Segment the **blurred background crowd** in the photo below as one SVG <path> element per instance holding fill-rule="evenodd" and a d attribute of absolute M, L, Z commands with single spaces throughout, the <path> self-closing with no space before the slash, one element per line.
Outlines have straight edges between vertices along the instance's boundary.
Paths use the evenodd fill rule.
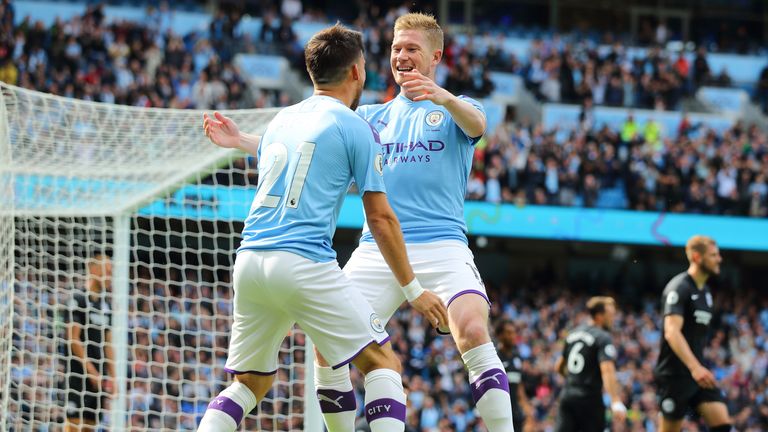
<path fill-rule="evenodd" d="M 516 73 L 539 101 L 579 104 L 581 112 L 577 127 L 547 129 L 529 119 L 507 116 L 477 144 L 466 199 L 502 203 L 613 208 L 768 218 L 768 139 L 764 130 L 739 121 L 720 134 L 684 115 L 676 129 L 665 133 L 655 121 L 636 121 L 631 110 L 618 130 L 596 122 L 595 107 L 606 106 L 661 110 L 684 110 L 685 100 L 703 85 L 732 86 L 731 70 L 710 68 L 707 55 L 714 51 L 759 52 L 761 47 L 743 43 L 745 27 L 713 32 L 685 55 L 663 48 L 670 32 L 662 25 L 641 28 L 639 43 L 650 47 L 641 56 L 632 53 L 622 35 L 542 32 L 532 40 L 525 59 L 507 51 L 496 33 L 469 35 L 449 31 L 437 82 L 452 92 L 482 98 L 495 94 L 490 72 Z M 224 3 L 212 13 L 207 31 L 177 34 L 172 26 L 174 10 L 169 2 L 148 2 L 144 21 L 106 21 L 102 4 L 90 4 L 84 14 L 48 26 L 27 17 L 15 17 L 13 1 L 3 0 L 0 4 L 0 80 L 23 87 L 78 99 L 146 107 L 224 109 L 279 107 L 298 102 L 289 92 L 259 87 L 233 61 L 239 52 L 284 56 L 303 77 L 302 45 L 295 29 L 297 23 L 324 23 L 340 18 L 363 31 L 367 53 L 367 87 L 379 102 L 389 100 L 399 92 L 390 74 L 389 53 L 394 18 L 408 11 L 411 3 L 360 1 L 347 10 L 324 9 L 315 2 L 291 0 L 257 2 L 250 11 L 264 22 L 257 34 L 242 31 L 246 12 L 235 3 Z M 211 396 L 217 394 L 229 376 L 223 371 L 231 316 L 231 288 L 227 274 L 137 267 L 132 275 L 129 402 L 133 429 L 193 430 Z M 523 366 L 524 387 L 536 414 L 529 420 L 533 430 L 549 430 L 554 424 L 556 401 L 564 381 L 552 370 L 566 330 L 586 318 L 583 307 L 587 294 L 574 291 L 563 282 L 537 278 L 486 284 L 492 303 L 492 325 L 505 318 L 513 321 Z M 768 301 L 760 285 L 715 295 L 717 312 L 706 357 L 727 395 L 728 407 L 739 431 L 768 431 Z M 459 353 L 450 338 L 437 337 L 417 315 L 403 309 L 388 325 L 403 363 L 409 395 L 409 431 L 480 431 Z M 625 431 L 655 430 L 657 411 L 651 373 L 661 338 L 657 285 L 654 293 L 621 306 L 613 337 L 619 350 L 618 373 L 629 412 Z M 43 289 L 19 274 L 15 288 L 15 325 L 35 337 L 23 339 L 28 352 L 56 352 L 60 305 L 66 305 L 73 280 L 53 280 Z M 276 416 L 245 422 L 245 429 L 290 430 L 299 428 L 301 404 L 286 397 L 304 395 L 303 334 L 295 332 L 286 344 L 278 379 L 282 383 L 260 409 Z M 36 402 L 57 399 L 57 364 L 49 357 L 21 358 L 16 351 L 12 360 L 13 383 L 23 383 L 12 396 L 29 416 L 61 417 L 64 409 L 43 414 L 32 409 Z M 235 163 L 244 170 L 215 177 L 215 184 L 255 185 L 254 160 L 244 159 Z M 754 84 L 754 97 L 768 112 L 768 67 Z M 362 380 L 355 374 L 358 407 L 362 407 Z M 699 430 L 695 421 L 688 421 L 686 430 Z"/>

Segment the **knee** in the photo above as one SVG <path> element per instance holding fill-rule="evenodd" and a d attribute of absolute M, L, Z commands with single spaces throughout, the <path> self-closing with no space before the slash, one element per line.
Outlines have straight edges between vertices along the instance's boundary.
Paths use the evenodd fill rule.
<path fill-rule="evenodd" d="M 465 352 L 471 349 L 484 344 L 490 342 L 490 336 L 488 331 L 487 324 L 484 320 L 476 319 L 459 326 L 459 331 L 456 340 L 458 346 L 461 352 Z"/>

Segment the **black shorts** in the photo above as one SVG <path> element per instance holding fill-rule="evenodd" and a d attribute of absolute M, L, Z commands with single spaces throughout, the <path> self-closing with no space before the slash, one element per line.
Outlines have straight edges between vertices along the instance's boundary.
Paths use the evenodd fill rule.
<path fill-rule="evenodd" d="M 660 377 L 656 376 L 655 381 L 657 388 L 657 399 L 661 413 L 666 419 L 673 420 L 679 420 L 684 418 L 688 409 L 695 410 L 700 404 L 710 402 L 718 402 L 725 403 L 725 399 L 722 391 L 717 388 L 709 389 L 702 388 L 690 377 Z"/>
<path fill-rule="evenodd" d="M 555 428 L 555 432 L 603 432 L 606 425 L 606 409 L 601 396 L 595 397 L 591 397 L 564 395 L 560 400 L 558 411 L 558 415 Z"/>

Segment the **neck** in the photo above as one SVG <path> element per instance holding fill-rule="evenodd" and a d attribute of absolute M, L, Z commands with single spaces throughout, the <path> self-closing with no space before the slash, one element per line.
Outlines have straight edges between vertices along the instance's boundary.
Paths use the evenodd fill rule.
<path fill-rule="evenodd" d="M 592 318 L 591 317 L 590 322 L 593 326 L 603 329 L 604 328 L 603 324 L 603 320 L 599 318 Z"/>
<path fill-rule="evenodd" d="M 313 95 L 332 97 L 342 102 L 346 107 L 351 107 L 353 99 L 353 95 L 351 95 L 349 91 L 346 91 L 339 87 L 315 87 Z"/>
<path fill-rule="evenodd" d="M 687 272 L 692 278 L 696 284 L 698 289 L 702 289 L 710 275 L 700 269 L 698 265 L 692 264 L 689 268 Z"/>

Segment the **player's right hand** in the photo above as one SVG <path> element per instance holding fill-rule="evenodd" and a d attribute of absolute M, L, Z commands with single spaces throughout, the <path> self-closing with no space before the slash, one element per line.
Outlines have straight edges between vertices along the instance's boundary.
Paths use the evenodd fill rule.
<path fill-rule="evenodd" d="M 239 148 L 240 144 L 240 132 L 236 123 L 229 118 L 216 111 L 213 119 L 204 112 L 203 119 L 203 125 L 204 133 L 209 140 L 216 145 L 225 148 Z"/>
<path fill-rule="evenodd" d="M 447 309 L 440 298 L 435 294 L 429 291 L 425 290 L 421 295 L 411 302 L 411 305 L 427 319 L 433 327 L 437 329 L 441 328 L 444 329 L 448 327 L 448 316 Z"/>
<path fill-rule="evenodd" d="M 700 365 L 691 371 L 693 378 L 701 388 L 714 388 L 716 385 L 716 381 L 713 374 L 705 367 Z"/>

